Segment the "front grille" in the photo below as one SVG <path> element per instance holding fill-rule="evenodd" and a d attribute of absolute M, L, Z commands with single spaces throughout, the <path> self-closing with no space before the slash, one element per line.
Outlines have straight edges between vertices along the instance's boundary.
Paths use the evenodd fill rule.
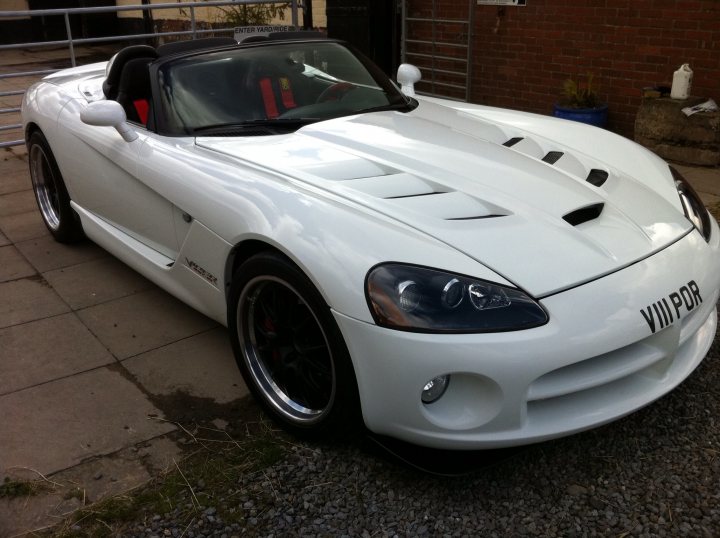
<path fill-rule="evenodd" d="M 529 386 L 527 396 L 527 419 L 531 421 L 541 416 L 546 420 L 556 413 L 566 413 L 568 409 L 574 409 L 578 415 L 596 412 L 606 403 L 616 403 L 620 400 L 636 398 L 645 391 L 652 391 L 657 384 L 665 379 L 669 371 L 676 363 L 691 360 L 701 335 L 701 327 L 708 322 L 708 313 L 706 309 L 697 308 L 679 323 L 632 344 L 549 372 L 538 378 Z"/>
<path fill-rule="evenodd" d="M 617 380 L 646 371 L 655 375 L 662 375 L 667 367 L 667 332 L 661 332 L 640 341 L 613 351 L 554 370 L 535 380 L 528 389 L 528 402 L 559 398 L 586 390 L 607 385 Z M 677 339 L 677 330 L 674 337 Z"/>

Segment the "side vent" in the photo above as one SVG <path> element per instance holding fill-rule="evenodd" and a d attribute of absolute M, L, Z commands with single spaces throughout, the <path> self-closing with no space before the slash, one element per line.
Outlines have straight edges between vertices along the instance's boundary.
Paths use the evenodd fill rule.
<path fill-rule="evenodd" d="M 502 146 L 511 147 L 519 142 L 523 140 L 523 137 L 514 137 L 502 144 L 504 145 Z"/>
<path fill-rule="evenodd" d="M 608 178 L 608 172 L 598 169 L 592 169 L 588 175 L 586 179 L 587 182 L 597 187 L 601 186 L 605 183 Z"/>
<path fill-rule="evenodd" d="M 563 152 L 555 151 L 549 151 L 542 159 L 542 161 L 552 165 L 553 164 L 554 164 L 562 157 L 564 153 Z"/>
<path fill-rule="evenodd" d="M 573 226 L 577 226 L 584 223 L 595 219 L 599 217 L 604 207 L 604 203 L 599 203 L 578 209 L 567 214 L 562 218 L 567 222 Z"/>

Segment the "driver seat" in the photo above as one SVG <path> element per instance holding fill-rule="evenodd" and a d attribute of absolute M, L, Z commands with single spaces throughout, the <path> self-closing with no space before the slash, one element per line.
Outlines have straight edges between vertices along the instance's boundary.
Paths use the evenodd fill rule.
<path fill-rule="evenodd" d="M 271 66 L 259 60 L 253 69 L 251 68 L 246 85 L 249 95 L 258 96 L 259 107 L 262 112 L 259 116 L 269 119 L 274 119 L 286 112 L 299 106 L 294 86 L 296 81 L 291 72 L 296 66 L 290 65 L 285 69 L 278 65 Z"/>
<path fill-rule="evenodd" d="M 116 101 L 122 105 L 129 121 L 140 124 L 152 129 L 155 125 L 151 108 L 151 88 L 149 66 L 153 59 L 149 58 L 137 58 L 129 61 L 125 64 L 120 79 Z"/>
<path fill-rule="evenodd" d="M 152 47 L 145 45 L 135 45 L 126 47 L 121 50 L 112 58 L 107 75 L 102 87 L 105 97 L 110 100 L 116 100 L 118 93 L 120 80 L 126 64 L 134 59 L 143 58 L 151 60 L 158 57 L 157 51 Z"/>

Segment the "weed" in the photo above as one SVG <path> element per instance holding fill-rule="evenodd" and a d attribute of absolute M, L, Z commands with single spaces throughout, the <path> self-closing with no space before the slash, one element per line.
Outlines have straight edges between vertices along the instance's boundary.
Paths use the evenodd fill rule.
<path fill-rule="evenodd" d="M 21 480 L 11 480 L 10 478 L 6 477 L 0 487 L 0 498 L 13 498 L 30 496 L 34 496 L 41 492 L 49 489 L 48 484 L 39 481 Z"/>

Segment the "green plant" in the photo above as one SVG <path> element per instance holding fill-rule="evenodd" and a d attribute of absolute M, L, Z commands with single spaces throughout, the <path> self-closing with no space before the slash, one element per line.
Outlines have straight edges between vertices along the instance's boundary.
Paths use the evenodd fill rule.
<path fill-rule="evenodd" d="M 290 6 L 290 2 L 285 3 L 271 4 L 243 5 L 228 7 L 220 7 L 219 9 L 223 14 L 222 18 L 225 22 L 234 26 L 243 26 L 262 25 L 270 23 L 273 19 L 278 18 L 284 20 L 285 12 Z"/>
<path fill-rule="evenodd" d="M 599 99 L 593 84 L 594 75 L 591 73 L 586 73 L 584 82 L 579 75 L 576 79 L 570 78 L 564 81 L 563 86 L 563 95 L 560 101 L 560 105 L 570 108 L 594 108 L 598 107 Z"/>
<path fill-rule="evenodd" d="M 49 489 L 46 484 L 38 481 L 18 480 L 12 480 L 6 476 L 0 487 L 0 498 L 11 498 L 31 496 L 36 495 L 42 491 Z"/>
<path fill-rule="evenodd" d="M 243 26 L 266 25 L 276 18 L 284 21 L 285 15 L 285 11 L 291 7 L 291 2 L 278 2 L 280 3 L 266 4 L 242 5 L 227 7 L 216 7 L 222 14 L 215 19 L 218 21 L 235 26 Z M 179 12 L 186 17 L 190 16 L 189 11 L 182 7 L 179 7 Z M 181 0 L 176 0 L 178 4 L 182 4 Z"/>

